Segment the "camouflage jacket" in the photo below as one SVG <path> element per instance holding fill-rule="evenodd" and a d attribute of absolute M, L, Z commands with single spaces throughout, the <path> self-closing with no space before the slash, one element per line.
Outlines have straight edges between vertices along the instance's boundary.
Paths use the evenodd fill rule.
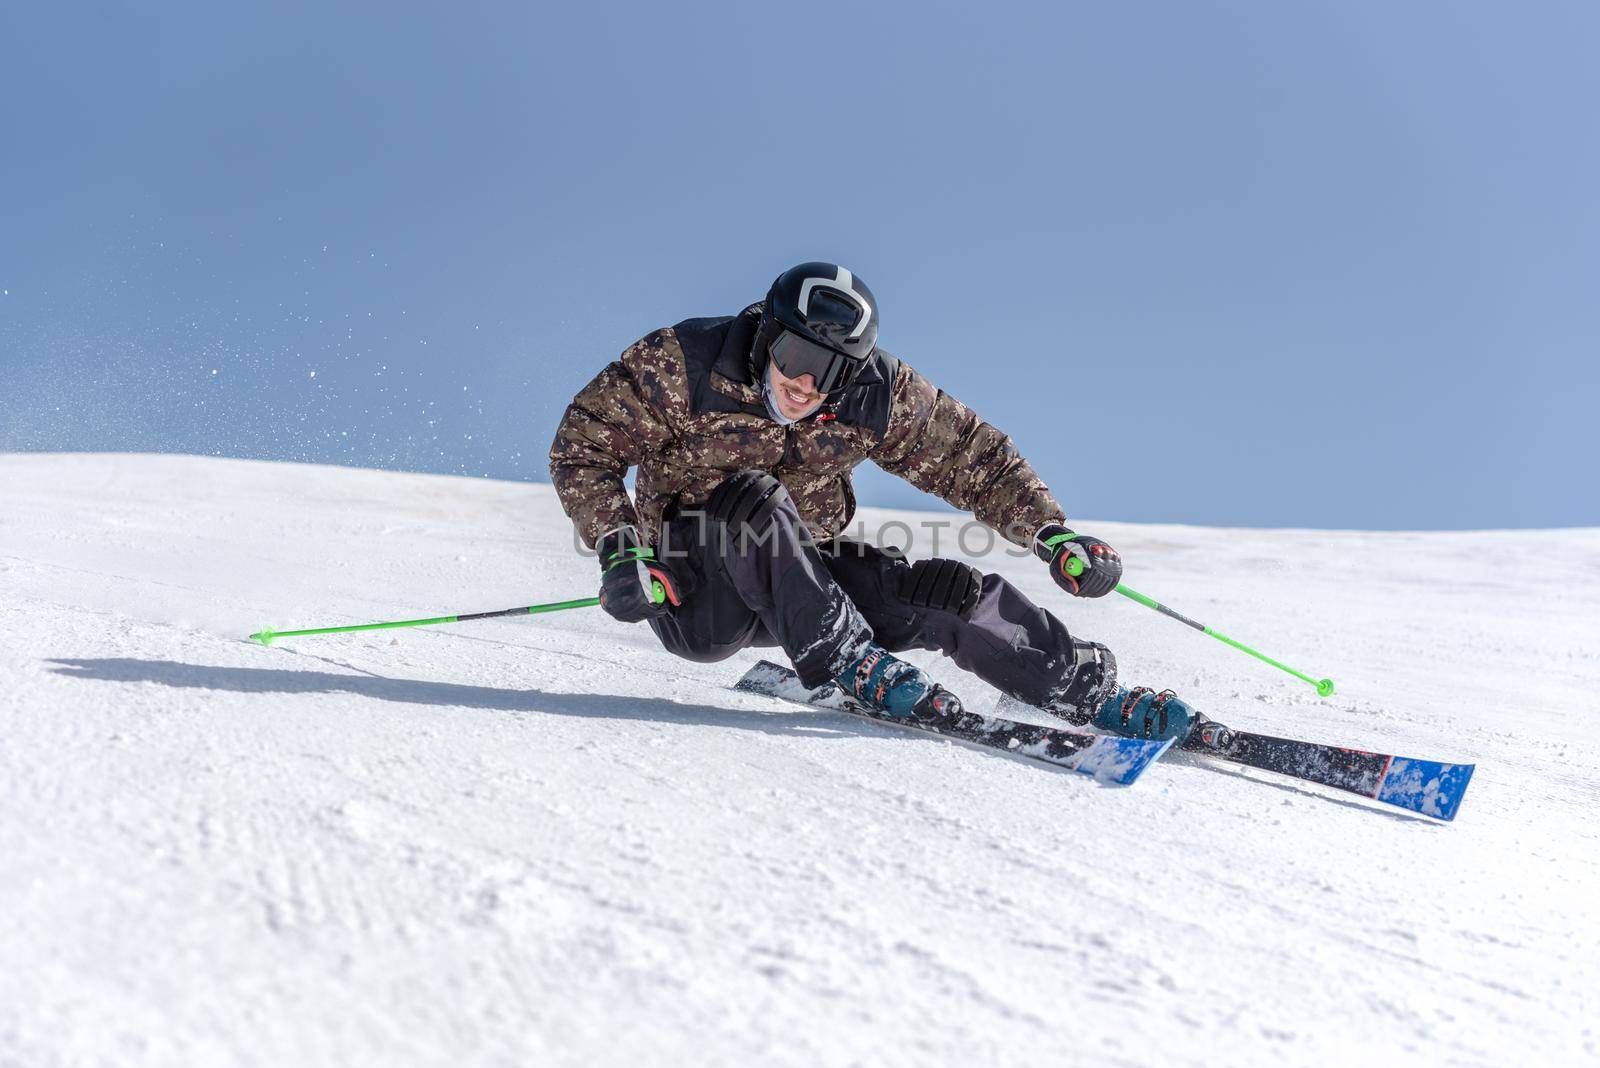
<path fill-rule="evenodd" d="M 1006 436 L 902 362 L 878 349 L 851 388 L 825 402 L 816 414 L 786 426 L 769 416 L 749 357 L 762 305 L 756 304 L 734 317 L 692 319 L 653 332 L 629 347 L 576 396 L 562 418 L 550 452 L 552 480 L 562 504 L 586 545 L 593 547 L 601 535 L 622 525 L 635 524 L 647 540 L 657 540 L 664 518 L 704 503 L 714 488 L 734 471 L 751 468 L 769 471 L 785 485 L 806 524 L 820 540 L 843 532 L 856 510 L 850 471 L 868 459 L 1026 546 L 1038 526 L 1064 517 L 1059 503 Z M 624 475 L 637 466 L 637 509 L 625 489 Z"/>

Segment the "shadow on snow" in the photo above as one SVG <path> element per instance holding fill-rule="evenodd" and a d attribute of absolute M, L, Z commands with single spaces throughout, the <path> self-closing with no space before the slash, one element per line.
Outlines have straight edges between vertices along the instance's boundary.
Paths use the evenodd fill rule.
<path fill-rule="evenodd" d="M 662 698 L 498 688 L 443 682 L 393 678 L 369 674 L 338 674 L 324 671 L 212 666 L 157 659 L 105 658 L 97 659 L 51 659 L 55 673 L 73 678 L 125 683 L 146 682 L 178 688 L 260 694 L 320 694 L 343 693 L 407 704 L 655 722 L 754 730 L 776 735 L 845 736 L 837 729 L 788 711 L 756 711 L 680 703 Z"/>

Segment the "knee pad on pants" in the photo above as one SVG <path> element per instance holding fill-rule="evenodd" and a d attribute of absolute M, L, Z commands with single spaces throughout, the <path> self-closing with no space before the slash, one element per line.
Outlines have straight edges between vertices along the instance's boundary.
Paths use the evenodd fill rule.
<path fill-rule="evenodd" d="M 962 562 L 946 559 L 929 559 L 916 562 L 901 576 L 898 589 L 899 597 L 913 607 L 950 612 L 964 619 L 969 618 L 981 593 L 981 574 L 974 568 Z"/>
<path fill-rule="evenodd" d="M 774 515 L 785 506 L 793 507 L 787 491 L 780 481 L 766 471 L 744 470 L 732 475 L 714 490 L 706 505 L 706 512 L 732 535 L 736 546 L 743 548 L 752 543 L 759 545 L 771 529 Z"/>

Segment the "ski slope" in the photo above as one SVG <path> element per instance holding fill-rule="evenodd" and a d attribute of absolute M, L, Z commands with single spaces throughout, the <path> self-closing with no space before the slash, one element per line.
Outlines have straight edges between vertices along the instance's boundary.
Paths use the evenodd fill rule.
<path fill-rule="evenodd" d="M 438 1065 L 1051 1063 L 1133 1065 L 1600 1063 L 1600 707 L 1600 530 L 1372 534 L 1081 523 L 1123 551 L 1129 584 L 1340 687 L 1332 699 L 1124 599 L 1070 602 L 1035 561 L 993 552 L 979 559 L 1118 652 L 1125 680 L 1171 687 L 1232 726 L 1479 765 L 1459 818 L 1446 825 L 1271 776 L 1167 758 L 1131 789 L 726 689 L 761 653 L 707 666 L 670 659 L 645 627 L 618 625 L 596 609 L 405 631 L 249 644 L 249 632 L 481 610 L 592 595 L 597 583 L 547 485 L 170 456 L 0 455 L 0 1065 Z M 996 693 L 933 657 L 914 656 L 976 708 L 991 709 Z M 867 511 L 867 530 L 894 518 L 916 527 L 926 515 Z"/>

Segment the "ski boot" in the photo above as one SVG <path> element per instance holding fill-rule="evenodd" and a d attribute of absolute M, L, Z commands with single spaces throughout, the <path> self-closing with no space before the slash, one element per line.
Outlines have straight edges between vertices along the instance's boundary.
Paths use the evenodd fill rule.
<path fill-rule="evenodd" d="M 834 680 L 845 694 L 870 709 L 892 717 L 931 720 L 959 715 L 962 711 L 960 703 L 953 694 L 933 682 L 917 667 L 893 656 L 875 642 L 868 642 L 862 651 Z"/>
<path fill-rule="evenodd" d="M 1096 711 L 1090 722 L 1101 730 L 1127 737 L 1154 740 L 1174 739 L 1181 747 L 1193 728 L 1204 718 L 1170 690 L 1156 692 L 1147 687 L 1124 688 L 1119 687 Z"/>

